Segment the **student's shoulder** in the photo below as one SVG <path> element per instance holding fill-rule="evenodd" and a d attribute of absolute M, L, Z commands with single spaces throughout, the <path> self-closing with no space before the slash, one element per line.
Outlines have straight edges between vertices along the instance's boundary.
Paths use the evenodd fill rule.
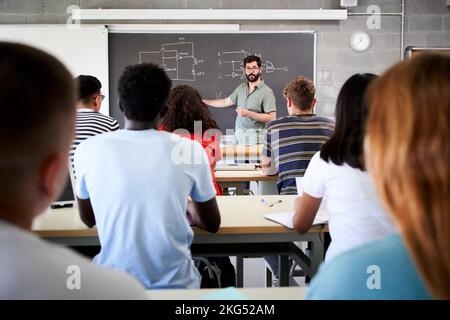
<path fill-rule="evenodd" d="M 374 242 L 348 251 L 323 264 L 311 284 L 307 298 L 312 299 L 427 299 L 431 297 L 427 293 L 403 242 L 399 234 L 394 234 Z M 377 278 L 382 280 L 379 288 L 374 287 Z"/>
<path fill-rule="evenodd" d="M 142 285 L 138 281 L 128 274 L 121 271 L 100 267 L 86 258 L 71 250 L 54 244 L 44 243 L 40 239 L 40 258 L 45 260 L 51 267 L 45 272 L 54 274 L 58 272 L 63 272 L 67 278 L 71 275 L 80 275 L 81 290 L 80 294 L 83 299 L 145 299 L 145 291 Z M 73 293 L 69 292 L 67 298 L 71 298 Z"/>
<path fill-rule="evenodd" d="M 330 117 L 314 113 L 313 112 L 313 116 L 312 119 L 316 119 L 324 122 L 333 123 L 334 125 L 335 121 L 333 117 Z"/>
<path fill-rule="evenodd" d="M 287 125 L 293 122 L 294 120 L 292 117 L 292 116 L 287 115 L 289 116 L 283 116 L 271 121 L 267 124 L 267 128 L 270 129 L 271 129 L 282 126 Z"/>
<path fill-rule="evenodd" d="M 98 113 L 100 117 L 101 118 L 103 119 L 111 125 L 118 125 L 118 121 L 114 118 L 111 116 L 105 114 L 99 113 Z"/>
<path fill-rule="evenodd" d="M 322 265 L 321 270 L 322 276 L 331 277 L 342 280 L 347 275 L 351 276 L 352 271 L 359 270 L 361 266 L 365 266 L 376 261 L 380 262 L 391 256 L 394 256 L 401 251 L 402 247 L 400 236 L 395 234 L 373 242 L 369 244 L 358 247 L 345 252 L 335 257 L 330 261 Z"/>
<path fill-rule="evenodd" d="M 371 243 L 348 251 L 345 253 L 334 258 L 329 264 L 331 269 L 333 263 L 336 266 L 340 266 L 348 263 L 352 261 L 356 261 L 363 262 L 370 260 L 379 259 L 398 254 L 404 251 L 404 246 L 400 235 L 396 234 L 393 234 Z"/>
<path fill-rule="evenodd" d="M 145 299 L 145 292 L 141 285 L 129 275 L 116 271 L 101 268 L 73 251 L 44 241 L 31 233 L 14 227 L 8 227 L 8 229 L 3 228 L 0 233 L 2 258 L 0 262 L 0 276 L 5 279 L 0 290 L 0 297 L 5 298 L 22 299 L 26 298 L 39 299 Z M 33 286 L 29 287 L 31 282 Z"/>
<path fill-rule="evenodd" d="M 202 154 L 204 151 L 204 147 L 202 143 L 203 141 L 201 136 L 197 138 L 192 138 L 184 136 L 181 136 L 177 134 L 168 132 L 158 132 L 159 136 L 160 134 L 161 143 L 165 144 L 169 149 L 178 151 L 175 153 L 184 153 L 184 155 L 193 154 L 193 155 Z"/>
<path fill-rule="evenodd" d="M 94 148 L 94 149 L 98 147 L 99 145 L 107 143 L 112 140 L 120 134 L 120 130 L 116 130 L 118 131 L 110 131 L 99 134 L 96 135 L 83 140 L 80 143 L 77 147 L 76 152 L 80 154 L 84 152 L 90 152 L 90 150 Z"/>

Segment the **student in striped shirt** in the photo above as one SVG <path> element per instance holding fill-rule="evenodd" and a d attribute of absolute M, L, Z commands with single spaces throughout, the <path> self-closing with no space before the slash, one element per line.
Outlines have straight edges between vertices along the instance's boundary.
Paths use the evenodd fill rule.
<path fill-rule="evenodd" d="M 287 103 L 288 116 L 282 117 L 271 122 L 267 125 L 267 129 L 265 145 L 263 150 L 262 171 L 268 175 L 279 173 L 277 185 L 280 194 L 297 194 L 297 190 L 295 178 L 303 176 L 311 158 L 329 138 L 333 134 L 334 126 L 333 120 L 315 114 L 312 112 L 316 102 L 315 95 L 315 88 L 313 82 L 309 79 L 303 76 L 299 76 L 290 81 L 284 89 L 283 93 L 286 99 Z"/>
<path fill-rule="evenodd" d="M 101 83 L 97 78 L 89 75 L 80 75 L 75 79 L 78 84 L 79 91 L 78 94 L 78 100 L 75 137 L 70 149 L 70 153 L 69 153 L 71 165 L 73 171 L 73 160 L 76 149 L 81 142 L 95 135 L 107 132 L 119 130 L 119 123 L 113 118 L 99 112 L 102 102 L 105 97 L 101 91 Z"/>

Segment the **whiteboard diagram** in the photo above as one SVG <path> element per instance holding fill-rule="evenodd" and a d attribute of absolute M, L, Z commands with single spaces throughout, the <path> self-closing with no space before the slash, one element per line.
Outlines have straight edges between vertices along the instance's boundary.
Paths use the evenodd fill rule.
<path fill-rule="evenodd" d="M 228 78 L 234 78 L 238 77 L 241 79 L 245 79 L 245 74 L 243 66 L 243 59 L 251 53 L 243 49 L 235 51 L 218 51 L 218 62 L 219 66 L 225 65 L 228 69 L 225 74 L 219 73 L 218 76 L 219 79 Z M 262 62 L 262 73 L 269 74 L 278 71 L 285 72 L 289 72 L 288 66 L 282 66 L 276 67 L 270 60 L 266 59 L 265 62 Z M 261 53 L 254 55 L 261 57 Z"/>
<path fill-rule="evenodd" d="M 196 59 L 194 52 L 194 43 L 184 41 L 184 38 L 179 38 L 179 41 L 175 43 L 168 43 L 162 44 L 160 49 L 157 51 L 145 51 L 139 52 L 139 59 L 140 63 L 149 62 L 156 63 L 162 66 L 171 80 L 190 81 L 196 81 L 196 77 L 202 76 L 206 75 L 202 72 L 196 71 L 197 66 L 203 62 L 203 59 Z"/>

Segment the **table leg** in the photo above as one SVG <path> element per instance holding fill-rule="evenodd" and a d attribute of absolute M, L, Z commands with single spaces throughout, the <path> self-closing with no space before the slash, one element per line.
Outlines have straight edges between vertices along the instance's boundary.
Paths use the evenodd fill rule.
<path fill-rule="evenodd" d="M 236 285 L 238 288 L 242 288 L 243 286 L 243 257 L 241 256 L 237 256 L 236 259 Z"/>
<path fill-rule="evenodd" d="M 278 276 L 280 288 L 281 287 L 289 286 L 289 256 L 285 255 L 280 255 L 278 259 L 279 261 L 279 265 Z"/>

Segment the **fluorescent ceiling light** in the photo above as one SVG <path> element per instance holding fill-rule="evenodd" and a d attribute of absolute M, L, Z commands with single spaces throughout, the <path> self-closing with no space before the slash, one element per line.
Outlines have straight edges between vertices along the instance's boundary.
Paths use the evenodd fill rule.
<path fill-rule="evenodd" d="M 347 9 L 313 9 L 309 10 L 273 9 L 72 9 L 72 19 L 77 20 L 347 20 Z"/>
<path fill-rule="evenodd" d="M 107 26 L 109 32 L 128 33 L 135 33 L 153 31 L 158 31 L 169 32 L 171 31 L 178 32 L 182 31 L 187 32 L 199 31 L 206 32 L 229 31 L 239 31 L 240 27 L 239 24 L 112 24 Z"/>

